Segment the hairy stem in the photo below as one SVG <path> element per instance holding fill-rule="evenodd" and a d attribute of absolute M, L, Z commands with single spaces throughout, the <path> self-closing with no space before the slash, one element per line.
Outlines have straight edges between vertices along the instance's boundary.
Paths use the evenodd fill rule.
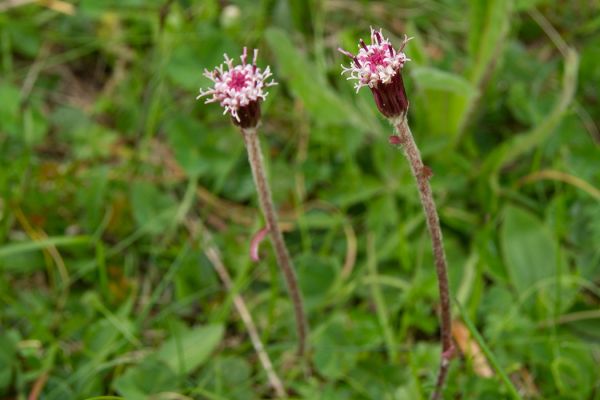
<path fill-rule="evenodd" d="M 308 324 L 304 310 L 303 303 L 296 275 L 294 269 L 293 263 L 288 252 L 284 239 L 278 225 L 277 216 L 273 202 L 270 188 L 266 176 L 258 135 L 256 129 L 242 129 L 242 131 L 255 184 L 260 204 L 275 253 L 278 264 L 283 274 L 292 303 L 294 310 L 298 340 L 298 354 L 303 358 L 307 349 L 307 340 Z"/>
<path fill-rule="evenodd" d="M 237 293 L 233 293 L 234 285 L 232 280 L 222 260 L 220 252 L 214 243 L 212 236 L 203 224 L 199 220 L 195 225 L 190 221 L 186 224 L 195 237 L 199 229 L 201 232 L 202 242 L 204 249 L 204 253 L 215 269 L 228 292 L 233 294 L 233 299 L 234 305 L 240 316 L 248 332 L 251 342 L 266 373 L 270 384 L 278 398 L 287 398 L 287 394 L 281 380 L 277 374 L 261 340 L 258 330 L 242 296 Z"/>
<path fill-rule="evenodd" d="M 432 243 L 436 269 L 441 308 L 441 334 L 442 350 L 440 366 L 435 389 L 431 398 L 435 400 L 440 399 L 448 371 L 449 365 L 454 352 L 451 335 L 451 320 L 449 286 L 447 272 L 447 265 L 439 219 L 429 182 L 431 175 L 431 170 L 423 164 L 419 150 L 415 142 L 405 116 L 392 121 L 396 130 L 398 137 L 391 142 L 401 146 L 408 161 L 413 175 L 416 181 L 421 201 L 425 214 L 428 228 Z"/>

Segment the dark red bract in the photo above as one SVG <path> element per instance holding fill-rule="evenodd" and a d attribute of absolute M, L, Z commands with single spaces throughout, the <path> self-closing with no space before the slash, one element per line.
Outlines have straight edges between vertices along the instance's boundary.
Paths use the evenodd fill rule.
<path fill-rule="evenodd" d="M 397 73 L 392 79 L 390 83 L 382 84 L 370 88 L 374 97 L 375 102 L 380 112 L 385 116 L 389 118 L 392 118 L 404 115 L 408 111 L 409 103 L 405 90 L 401 73 Z"/>

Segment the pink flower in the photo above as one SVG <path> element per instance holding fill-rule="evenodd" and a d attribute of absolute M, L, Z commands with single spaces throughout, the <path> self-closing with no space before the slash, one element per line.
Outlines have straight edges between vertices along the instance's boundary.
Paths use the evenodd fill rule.
<path fill-rule="evenodd" d="M 371 44 L 367 45 L 361 38 L 359 42 L 359 52 L 355 55 L 340 48 L 339 51 L 352 59 L 350 67 L 343 67 L 342 74 L 349 73 L 348 80 L 354 79 L 358 81 L 355 85 L 357 92 L 364 86 L 368 86 L 371 90 L 379 110 L 387 117 L 397 117 L 405 114 L 408 108 L 408 103 L 402 79 L 401 71 L 405 63 L 410 60 L 403 51 L 406 44 L 410 39 L 406 35 L 399 49 L 395 50 L 388 39 L 383 37 L 381 30 L 377 31 L 371 28 Z"/>
<path fill-rule="evenodd" d="M 260 101 L 264 100 L 268 93 L 263 89 L 278 84 L 272 80 L 267 82 L 268 78 L 272 75 L 268 65 L 263 72 L 256 64 L 258 49 L 254 50 L 253 64 L 246 64 L 248 48 L 244 47 L 243 53 L 240 57 L 242 64 L 234 66 L 233 61 L 226 53 L 224 56 L 227 68 L 226 72 L 222 64 L 213 71 L 205 70 L 204 75 L 214 82 L 214 87 L 205 90 L 201 89 L 196 99 L 206 96 L 213 96 L 206 99 L 205 103 L 218 102 L 225 109 L 223 114 L 230 113 L 235 124 L 243 128 L 251 128 L 256 126 L 260 119 Z"/>

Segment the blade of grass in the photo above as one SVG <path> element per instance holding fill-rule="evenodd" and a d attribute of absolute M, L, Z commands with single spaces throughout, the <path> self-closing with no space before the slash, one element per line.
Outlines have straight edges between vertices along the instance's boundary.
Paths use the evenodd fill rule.
<path fill-rule="evenodd" d="M 104 243 L 101 241 L 96 241 L 96 261 L 98 268 L 98 276 L 100 288 L 100 292 L 105 300 L 109 298 L 110 294 L 109 285 L 109 281 L 106 264 L 105 247 Z"/>
<path fill-rule="evenodd" d="M 565 59 L 565 66 L 562 89 L 552 110 L 543 121 L 532 130 L 527 133 L 516 135 L 511 138 L 495 149 L 487 158 L 481 170 L 483 174 L 489 176 L 490 185 L 495 192 L 500 192 L 499 174 L 502 168 L 514 161 L 519 157 L 544 142 L 561 121 L 564 114 L 574 98 L 577 82 L 579 59 L 577 52 L 569 47 Z"/>
<path fill-rule="evenodd" d="M 247 330 L 253 346 L 269 380 L 269 382 L 275 392 L 277 398 L 287 398 L 287 394 L 283 383 L 275 371 L 273 364 L 266 350 L 258 332 L 258 329 L 242 296 L 238 293 L 226 267 L 223 262 L 221 254 L 214 241 L 211 234 L 205 226 L 197 219 L 194 224 L 191 220 L 186 224 L 193 238 L 200 234 L 204 253 L 211 263 L 219 276 L 229 295 L 233 298 L 233 302 Z"/>
<path fill-rule="evenodd" d="M 379 275 L 370 275 L 363 278 L 362 281 L 363 284 L 372 285 L 383 285 L 405 291 L 410 289 L 410 283 L 402 279 L 395 277 L 384 275 L 377 274 Z"/>
<path fill-rule="evenodd" d="M 378 274 L 377 269 L 377 259 L 374 236 L 372 233 L 368 233 L 367 238 L 367 265 L 371 282 L 371 295 L 374 301 L 377 315 L 384 337 L 389 358 L 391 362 L 397 359 L 397 355 L 393 330 L 389 320 L 387 307 L 380 287 L 377 282 L 377 278 Z"/>
<path fill-rule="evenodd" d="M 123 337 L 132 345 L 137 348 L 141 347 L 142 345 L 141 341 L 136 337 L 134 332 L 130 328 L 127 324 L 123 323 L 121 319 L 107 308 L 101 301 L 99 297 L 94 294 L 93 296 L 90 296 L 89 301 L 90 305 L 103 315 L 116 330 L 120 332 Z"/>
<path fill-rule="evenodd" d="M 126 400 L 125 398 L 116 396 L 96 396 L 98 397 L 87 398 L 84 400 Z"/>
<path fill-rule="evenodd" d="M 493 368 L 500 378 L 509 394 L 510 398 L 517 400 L 521 400 L 522 398 L 518 391 L 506 373 L 501 366 L 498 360 L 488 346 L 486 342 L 477 329 L 460 302 L 456 299 L 453 299 L 465 324 L 471 335 L 478 344 Z"/>
<path fill-rule="evenodd" d="M 468 47 L 473 64 L 467 75 L 468 79 L 477 90 L 475 96 L 468 98 L 460 118 L 458 133 L 454 139 L 453 144 L 458 144 L 484 91 L 486 83 L 492 74 L 500 54 L 503 48 L 503 44 L 509 31 L 513 6 L 513 0 L 494 0 L 488 1 L 470 0 L 470 28 Z"/>
<path fill-rule="evenodd" d="M 152 293 L 148 302 L 145 304 L 136 321 L 138 325 L 144 321 L 148 315 L 151 309 L 157 302 L 159 298 L 167 287 L 171 282 L 183 264 L 183 261 L 189 253 L 190 247 L 189 243 L 187 241 L 169 268 L 166 274 Z"/>
<path fill-rule="evenodd" d="M 517 182 L 517 186 L 522 186 L 523 184 L 535 182 L 541 180 L 552 180 L 564 182 L 578 188 L 587 193 L 595 199 L 600 201 L 600 189 L 598 189 L 586 181 L 576 176 L 561 171 L 548 169 L 546 170 L 540 170 L 523 177 Z"/>
<path fill-rule="evenodd" d="M 165 216 L 173 214 L 175 210 L 168 209 L 160 213 L 153 218 L 149 219 L 145 224 L 134 231 L 128 236 L 108 249 L 104 258 L 109 259 L 119 254 L 134 243 L 149 233 L 147 229 L 158 220 L 165 218 Z M 72 284 L 94 269 L 96 265 L 96 259 L 84 264 L 75 272 L 71 276 L 70 281 L 66 283 L 70 285 Z M 101 235 L 101 230 L 98 230 L 94 237 L 97 241 Z M 90 238 L 89 242 L 94 242 Z M 0 258 L 2 255 L 0 249 Z"/>
<path fill-rule="evenodd" d="M 91 243 L 92 241 L 90 237 L 81 235 L 82 236 L 61 236 L 49 237 L 46 239 L 21 243 L 16 243 L 10 244 L 0 247 L 0 258 L 11 256 L 21 253 L 37 250 L 44 250 L 52 246 L 73 246 Z"/>

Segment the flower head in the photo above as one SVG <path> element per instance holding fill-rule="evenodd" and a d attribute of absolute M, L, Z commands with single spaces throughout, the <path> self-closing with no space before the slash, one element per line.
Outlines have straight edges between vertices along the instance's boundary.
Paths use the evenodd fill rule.
<path fill-rule="evenodd" d="M 357 93 L 362 87 L 367 86 L 371 89 L 379 109 L 386 117 L 395 117 L 405 114 L 408 108 L 408 102 L 404 88 L 401 71 L 405 63 L 410 60 L 403 51 L 409 39 L 406 35 L 398 51 L 394 49 L 390 41 L 382 35 L 381 30 L 377 31 L 371 28 L 371 44 L 367 45 L 361 38 L 359 42 L 359 52 L 355 55 L 343 49 L 338 49 L 341 53 L 353 59 L 349 67 L 343 67 L 342 74 L 349 73 L 348 80 L 357 79 L 355 86 Z"/>
<path fill-rule="evenodd" d="M 222 64 L 212 71 L 205 70 L 204 75 L 214 82 L 214 87 L 205 90 L 201 89 L 196 99 L 206 96 L 212 96 L 206 99 L 205 103 L 218 102 L 225 109 L 223 114 L 230 113 L 233 123 L 243 128 L 255 127 L 258 123 L 260 118 L 260 101 L 264 100 L 268 93 L 263 89 L 278 84 L 272 80 L 267 82 L 268 78 L 272 75 L 268 65 L 263 72 L 256 64 L 258 50 L 255 48 L 252 64 L 247 64 L 247 49 L 245 46 L 241 57 L 241 65 L 233 66 L 233 60 L 229 58 L 227 54 L 224 55 L 227 71 Z"/>

